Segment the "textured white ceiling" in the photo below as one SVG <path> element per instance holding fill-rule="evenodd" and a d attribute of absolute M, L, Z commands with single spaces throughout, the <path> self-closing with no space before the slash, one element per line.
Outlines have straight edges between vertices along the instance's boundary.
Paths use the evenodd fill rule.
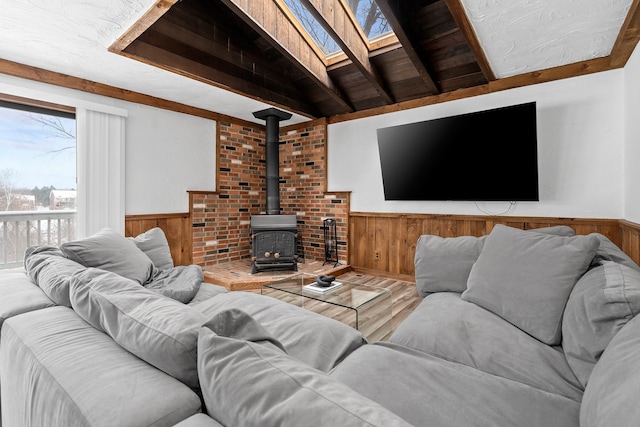
<path fill-rule="evenodd" d="M 154 0 L 0 0 L 0 58 L 130 90 L 260 123 L 251 112 L 270 107 L 270 105 L 108 52 L 107 48 L 154 4 Z M 462 0 L 485 53 L 497 77 L 504 77 L 609 55 L 632 0 Z M 295 114 L 286 124 L 298 123 L 309 119 Z"/>
<path fill-rule="evenodd" d="M 487 58 L 497 78 L 501 78 L 568 64 L 609 55 L 633 0 L 461 0 Z"/>

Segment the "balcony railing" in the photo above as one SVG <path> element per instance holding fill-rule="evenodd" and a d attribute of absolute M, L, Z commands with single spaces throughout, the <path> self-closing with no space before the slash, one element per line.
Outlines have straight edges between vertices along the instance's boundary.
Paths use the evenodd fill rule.
<path fill-rule="evenodd" d="M 28 247 L 36 245 L 60 246 L 61 244 L 75 239 L 76 227 L 76 217 L 77 211 L 72 210 L 50 211 L 16 211 L 0 212 L 0 269 L 12 268 L 23 265 L 25 251 Z"/>

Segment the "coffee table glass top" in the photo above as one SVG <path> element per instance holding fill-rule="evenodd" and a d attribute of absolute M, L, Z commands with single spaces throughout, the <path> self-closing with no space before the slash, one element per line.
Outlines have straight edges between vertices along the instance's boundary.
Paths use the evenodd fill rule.
<path fill-rule="evenodd" d="M 344 307 L 356 309 L 379 298 L 388 297 L 391 293 L 388 289 L 348 282 L 338 279 L 334 282 L 341 282 L 341 286 L 323 293 L 306 290 L 303 286 L 316 283 L 316 276 L 305 273 L 301 273 L 285 279 L 263 285 L 263 294 L 265 290 L 275 290 L 315 300 L 337 305 Z"/>

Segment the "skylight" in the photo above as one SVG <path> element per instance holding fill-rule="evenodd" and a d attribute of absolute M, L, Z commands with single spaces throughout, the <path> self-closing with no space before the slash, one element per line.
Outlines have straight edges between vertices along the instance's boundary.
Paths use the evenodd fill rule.
<path fill-rule="evenodd" d="M 352 12 L 362 31 L 366 38 L 370 41 L 392 32 L 390 26 L 374 0 L 344 0 L 344 4 L 346 4 Z M 284 0 L 284 2 L 296 18 L 309 34 L 324 54 L 328 56 L 341 51 L 340 45 L 326 32 L 322 26 L 300 0 Z"/>
<path fill-rule="evenodd" d="M 356 18 L 366 37 L 370 40 L 391 32 L 390 26 L 374 0 L 346 0 L 346 2 Z"/>
<path fill-rule="evenodd" d="M 309 11 L 299 0 L 283 0 L 287 6 L 320 48 L 326 56 L 341 50 L 339 46 L 323 28 L 313 15 Z"/>

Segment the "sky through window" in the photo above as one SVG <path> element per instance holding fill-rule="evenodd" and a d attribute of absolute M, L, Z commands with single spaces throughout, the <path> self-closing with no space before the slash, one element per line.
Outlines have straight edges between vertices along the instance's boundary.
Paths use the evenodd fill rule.
<path fill-rule="evenodd" d="M 369 40 L 391 32 L 390 26 L 374 0 L 346 0 L 346 3 L 353 13 L 363 32 Z M 306 7 L 298 0 L 284 0 L 284 2 L 325 55 L 329 55 L 341 51 L 340 47 L 333 38 L 329 35 Z"/>
<path fill-rule="evenodd" d="M 42 114 L 10 108 L 0 106 L 0 169 L 1 175 L 11 176 L 13 185 L 19 189 L 31 189 L 35 187 L 53 186 L 58 189 L 76 189 L 76 160 L 75 119 Z"/>

